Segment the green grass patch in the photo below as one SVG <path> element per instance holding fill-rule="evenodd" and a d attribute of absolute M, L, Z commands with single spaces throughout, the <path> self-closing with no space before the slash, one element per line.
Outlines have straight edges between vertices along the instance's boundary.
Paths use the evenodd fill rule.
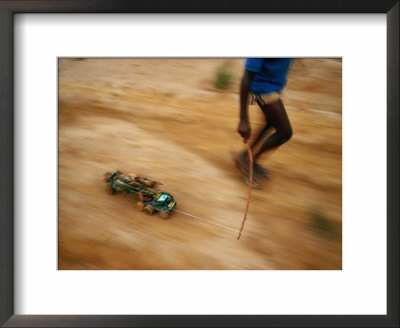
<path fill-rule="evenodd" d="M 224 64 L 218 68 L 215 74 L 214 81 L 214 87 L 220 90 L 224 90 L 229 89 L 232 83 L 233 74 L 232 73 L 227 64 Z"/>
<path fill-rule="evenodd" d="M 333 221 L 328 218 L 319 210 L 314 210 L 310 212 L 309 219 L 309 225 L 313 232 L 323 237 L 326 237 L 334 239 L 341 237 L 341 225 Z"/>

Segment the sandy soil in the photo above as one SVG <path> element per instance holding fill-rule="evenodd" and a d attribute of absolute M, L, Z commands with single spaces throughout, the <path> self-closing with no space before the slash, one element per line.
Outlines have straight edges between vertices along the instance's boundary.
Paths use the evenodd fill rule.
<path fill-rule="evenodd" d="M 238 241 L 236 232 L 215 224 L 239 230 L 247 200 L 247 186 L 232 162 L 232 153 L 243 149 L 243 143 L 236 131 L 238 122 L 239 83 L 243 69 L 244 59 L 59 59 L 59 269 L 312 269 L 341 269 L 342 256 L 341 221 L 342 178 L 341 153 L 342 148 L 341 79 L 342 62 L 336 59 L 299 59 L 293 66 L 283 98 L 294 132 L 293 138 L 270 156 L 264 156 L 260 163 L 272 170 L 272 178 L 259 190 L 254 190 L 243 237 Z M 178 210 L 197 216 L 200 220 L 175 212 L 169 220 L 139 212 L 135 209 L 136 198 L 106 194 L 103 173 L 117 169 L 140 174 L 163 183 L 162 189 L 175 197 Z M 233 82 L 229 90 L 219 91 L 212 85 L 216 69 L 225 63 L 233 75 Z M 253 132 L 263 125 L 263 117 L 258 106 L 250 106 L 250 114 Z"/>

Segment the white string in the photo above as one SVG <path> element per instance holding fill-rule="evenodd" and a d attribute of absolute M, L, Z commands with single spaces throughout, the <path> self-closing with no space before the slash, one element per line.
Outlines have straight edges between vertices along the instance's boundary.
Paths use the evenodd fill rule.
<path fill-rule="evenodd" d="M 215 225 L 229 230 L 233 231 L 237 233 L 239 233 L 239 230 L 236 230 L 231 228 L 217 223 L 206 221 L 205 221 L 199 217 L 193 215 L 189 213 L 183 212 L 179 210 L 175 209 L 174 212 L 178 212 L 184 215 L 189 216 L 195 219 L 206 222 L 207 223 Z"/>

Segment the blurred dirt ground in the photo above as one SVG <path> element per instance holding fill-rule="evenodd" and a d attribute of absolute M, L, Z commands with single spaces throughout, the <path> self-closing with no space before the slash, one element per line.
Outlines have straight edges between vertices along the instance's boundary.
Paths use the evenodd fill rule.
<path fill-rule="evenodd" d="M 341 269 L 342 257 L 341 218 L 342 206 L 342 125 L 341 98 L 342 64 L 340 59 L 297 59 L 290 72 L 283 98 L 294 132 L 293 138 L 271 155 L 262 157 L 261 164 L 272 170 L 272 178 L 259 190 L 254 190 L 243 235 L 239 242 L 235 232 L 212 224 L 217 223 L 239 231 L 247 199 L 247 184 L 232 163 L 232 153 L 242 149 L 244 144 L 237 131 L 239 105 L 239 85 L 243 69 L 244 59 L 59 59 L 59 240 L 58 261 L 59 269 L 164 269 L 220 270 L 225 269 Z M 176 200 L 178 209 L 201 218 L 195 219 L 175 212 L 168 221 L 156 215 L 150 216 L 136 210 L 134 197 L 126 198 L 122 195 L 111 196 L 105 192 L 104 172 L 117 169 L 140 174 L 163 183 L 162 190 L 171 193 Z M 228 90 L 217 90 L 213 84 L 216 70 L 224 64 L 233 76 L 233 83 Z M 252 133 L 264 123 L 260 108 L 250 106 Z"/>

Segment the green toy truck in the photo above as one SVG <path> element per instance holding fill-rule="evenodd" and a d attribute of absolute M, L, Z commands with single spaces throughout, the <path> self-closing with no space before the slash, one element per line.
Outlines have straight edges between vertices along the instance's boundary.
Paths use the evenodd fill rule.
<path fill-rule="evenodd" d="M 137 209 L 149 215 L 151 215 L 156 212 L 164 219 L 169 218 L 176 205 L 176 202 L 170 194 L 163 192 L 155 187 L 161 184 L 161 183 L 140 177 L 134 174 L 125 174 L 119 170 L 112 172 L 106 172 L 104 175 L 104 179 L 107 184 L 107 190 L 110 194 L 114 194 L 118 192 L 125 192 L 125 196 L 127 197 L 131 194 L 138 197 L 139 199 L 136 205 Z"/>

